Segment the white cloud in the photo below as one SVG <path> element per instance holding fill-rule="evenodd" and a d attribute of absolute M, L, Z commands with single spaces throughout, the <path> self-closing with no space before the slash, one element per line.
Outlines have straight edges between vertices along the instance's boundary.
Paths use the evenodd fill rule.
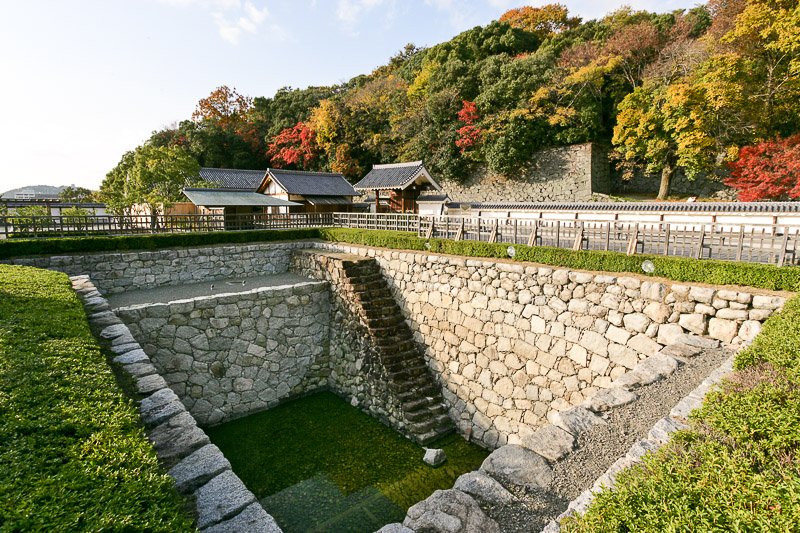
<path fill-rule="evenodd" d="M 387 4 L 390 8 L 390 13 L 394 12 L 395 0 L 339 0 L 337 6 L 336 15 L 340 22 L 348 26 L 352 26 L 358 22 L 362 16 L 376 7 Z"/>
<path fill-rule="evenodd" d="M 247 0 L 243 3 L 239 0 L 159 0 L 164 3 L 185 7 L 194 7 L 209 11 L 217 27 L 220 36 L 225 40 L 236 46 L 244 33 L 256 34 L 264 21 L 270 16 L 267 7 L 258 7 L 254 2 Z M 272 24 L 269 28 L 274 32 L 278 25 Z"/>

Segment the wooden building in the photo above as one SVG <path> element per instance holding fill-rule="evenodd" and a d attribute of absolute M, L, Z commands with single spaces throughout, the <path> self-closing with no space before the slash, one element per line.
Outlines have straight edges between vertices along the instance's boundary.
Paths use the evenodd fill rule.
<path fill-rule="evenodd" d="M 380 213 L 390 212 L 401 213 L 419 213 L 418 199 L 422 193 L 430 191 L 442 191 L 441 187 L 431 176 L 421 161 L 402 163 L 374 165 L 371 171 L 353 187 L 356 191 L 374 194 L 374 211 Z"/>
<path fill-rule="evenodd" d="M 341 174 L 278 169 L 268 169 L 259 187 L 258 192 L 272 197 L 290 201 L 300 205 L 288 208 L 290 213 L 297 213 L 351 212 L 353 206 L 353 198 L 361 195 Z"/>
<path fill-rule="evenodd" d="M 319 213 L 339 211 L 351 211 L 354 197 L 360 196 L 341 174 L 276 169 L 256 170 L 205 168 L 200 169 L 200 178 L 212 187 L 205 189 L 187 189 L 183 192 L 202 213 L 204 209 L 223 209 L 231 213 L 243 214 L 249 212 L 260 212 L 276 214 L 295 213 Z M 197 200 L 192 199 L 191 193 Z"/>

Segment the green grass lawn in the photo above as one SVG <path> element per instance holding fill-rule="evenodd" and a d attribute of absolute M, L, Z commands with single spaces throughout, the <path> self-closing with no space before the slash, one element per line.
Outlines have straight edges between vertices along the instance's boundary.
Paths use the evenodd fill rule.
<path fill-rule="evenodd" d="M 172 481 L 161 469 L 141 427 L 136 407 L 119 389 L 112 372 L 90 331 L 83 309 L 64 274 L 31 268 L 0 265 L 0 531 L 193 531 L 191 520 L 184 511 L 184 503 L 172 487 Z"/>
<path fill-rule="evenodd" d="M 287 530 L 303 530 L 299 525 L 293 527 L 292 520 L 302 523 L 303 517 L 286 516 L 281 520 L 281 509 L 270 508 L 270 496 L 300 485 L 317 491 L 316 499 L 321 499 L 320 492 L 334 492 L 326 484 L 336 485 L 341 498 L 349 497 L 359 505 L 364 500 L 391 502 L 400 512 L 400 520 L 407 508 L 430 495 L 434 490 L 450 488 L 458 475 L 477 468 L 489 452 L 452 434 L 428 446 L 444 448 L 449 461 L 440 468 L 432 468 L 421 462 L 425 450 L 330 392 L 320 392 L 279 406 L 269 410 L 205 430 L 231 463 L 233 469 Z M 384 523 L 398 518 L 390 513 Z M 348 510 L 338 508 L 331 512 L 344 513 Z M 295 502 L 295 508 L 302 509 L 300 502 Z"/>

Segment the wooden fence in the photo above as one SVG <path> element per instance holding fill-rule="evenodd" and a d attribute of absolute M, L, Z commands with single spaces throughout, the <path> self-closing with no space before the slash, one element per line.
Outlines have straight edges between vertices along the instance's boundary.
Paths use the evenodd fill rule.
<path fill-rule="evenodd" d="M 331 213 L 300 213 L 294 214 L 206 215 L 116 216 L 110 215 L 79 217 L 60 216 L 40 217 L 0 216 L 0 238 L 38 238 L 68 236 L 141 234 L 333 227 L 414 232 L 420 237 L 557 247 L 578 250 L 606 250 L 634 254 L 651 254 L 789 265 L 800 264 L 797 250 L 800 229 L 798 225 L 754 224 L 743 218 L 741 224 L 724 224 L 681 222 L 646 222 L 574 219 L 559 220 L 538 218 L 498 218 L 455 216 L 425 216 L 405 214 Z"/>

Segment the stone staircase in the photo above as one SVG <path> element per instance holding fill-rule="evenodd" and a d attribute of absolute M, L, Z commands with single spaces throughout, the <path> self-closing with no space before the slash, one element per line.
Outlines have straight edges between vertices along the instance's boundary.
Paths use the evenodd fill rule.
<path fill-rule="evenodd" d="M 400 430 L 416 441 L 423 445 L 453 430 L 454 425 L 448 414 L 439 386 L 433 378 L 422 353 L 375 259 L 348 254 L 330 253 L 314 250 L 300 250 L 295 252 L 293 266 L 303 274 L 326 279 L 332 283 L 350 312 L 357 315 L 366 332 L 374 360 L 382 367 L 386 383 L 404 423 Z"/>

